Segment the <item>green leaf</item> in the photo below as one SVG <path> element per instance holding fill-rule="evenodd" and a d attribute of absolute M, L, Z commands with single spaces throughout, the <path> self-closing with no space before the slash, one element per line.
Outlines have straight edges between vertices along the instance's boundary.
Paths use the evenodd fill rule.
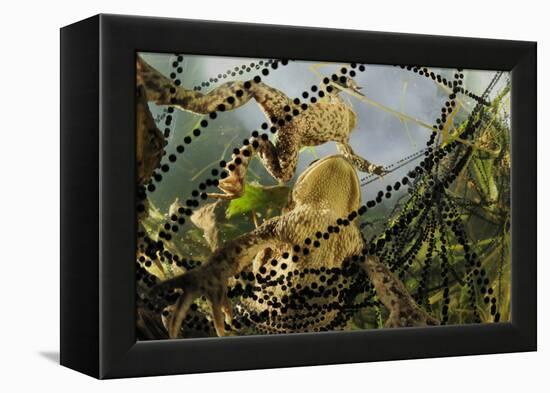
<path fill-rule="evenodd" d="M 255 183 L 245 183 L 243 195 L 239 198 L 235 199 L 230 202 L 226 212 L 226 217 L 229 219 L 237 215 L 270 208 L 282 208 L 287 202 L 290 188 L 286 186 L 265 186 Z"/>

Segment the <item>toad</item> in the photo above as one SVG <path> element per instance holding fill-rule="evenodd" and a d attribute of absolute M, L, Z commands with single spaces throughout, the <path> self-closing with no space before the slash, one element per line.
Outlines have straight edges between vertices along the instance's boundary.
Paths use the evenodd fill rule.
<path fill-rule="evenodd" d="M 212 198 L 233 199 L 242 195 L 247 167 L 252 157 L 257 154 L 267 170 L 276 180 L 286 183 L 292 178 L 296 170 L 299 150 L 307 146 L 317 146 L 327 142 L 335 141 L 338 149 L 359 171 L 381 175 L 385 173 L 384 168 L 368 161 L 354 152 L 349 142 L 351 132 L 355 129 L 357 120 L 355 112 L 338 94 L 349 89 L 361 95 L 360 89 L 352 78 L 344 76 L 330 80 L 325 80 L 318 91 L 320 96 L 307 105 L 298 99 L 291 99 L 282 92 L 256 79 L 248 81 L 233 81 L 222 84 L 206 94 L 176 85 L 138 56 L 137 61 L 138 84 L 145 86 L 148 99 L 159 105 L 171 105 L 182 110 L 198 114 L 207 114 L 237 109 L 253 98 L 277 132 L 277 140 L 275 144 L 268 139 L 267 134 L 253 136 L 247 140 L 247 144 L 232 156 L 232 160 L 225 166 L 231 170 L 229 176 L 221 180 L 218 186 L 224 193 L 209 193 Z"/>
<path fill-rule="evenodd" d="M 180 294 L 166 319 L 166 327 L 170 337 L 176 338 L 195 299 L 204 296 L 210 305 L 212 321 L 219 337 L 226 333 L 226 326 L 231 324 L 235 309 L 250 318 L 262 332 L 292 332 L 329 330 L 338 310 L 346 305 L 346 291 L 350 286 L 354 275 L 366 274 L 382 304 L 389 310 L 386 327 L 437 325 L 438 321 L 417 305 L 402 282 L 375 256 L 365 255 L 363 238 L 355 220 L 341 220 L 359 209 L 361 193 L 356 170 L 344 155 L 333 155 L 314 162 L 297 179 L 282 215 L 267 220 L 254 230 L 227 242 L 213 252 L 208 261 L 199 267 L 159 284 L 153 291 L 153 297 L 169 291 Z M 254 275 L 253 294 L 231 301 L 228 295 L 228 285 L 244 272 Z M 349 261 L 357 261 L 358 270 L 351 269 Z"/>

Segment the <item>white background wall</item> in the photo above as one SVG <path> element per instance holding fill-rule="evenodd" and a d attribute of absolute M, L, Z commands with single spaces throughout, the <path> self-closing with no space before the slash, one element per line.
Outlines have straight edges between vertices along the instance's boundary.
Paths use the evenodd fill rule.
<path fill-rule="evenodd" d="M 23 1 L 3 2 L 0 13 L 0 94 L 2 119 L 0 126 L 1 193 L 0 236 L 1 251 L 0 316 L 0 390 L 7 392 L 46 390 L 69 390 L 80 393 L 91 391 L 165 392 L 177 389 L 181 391 L 233 391 L 249 389 L 260 392 L 305 391 L 315 392 L 374 391 L 440 392 L 491 391 L 507 392 L 530 391 L 547 391 L 549 385 L 548 313 L 542 313 L 550 292 L 543 287 L 544 264 L 550 254 L 544 245 L 549 234 L 546 224 L 549 218 L 547 170 L 550 164 L 548 157 L 549 137 L 544 131 L 542 91 L 548 92 L 548 80 L 542 72 L 549 58 L 544 46 L 549 42 L 548 14 L 542 1 L 410 1 L 316 1 L 310 3 L 284 0 L 228 1 L 96 0 L 87 2 Z M 57 365 L 59 302 L 59 27 L 100 12 L 328 27 L 511 39 L 534 40 L 539 41 L 539 153 L 539 253 L 539 353 L 532 353 L 376 363 L 138 379 L 99 382 Z"/>

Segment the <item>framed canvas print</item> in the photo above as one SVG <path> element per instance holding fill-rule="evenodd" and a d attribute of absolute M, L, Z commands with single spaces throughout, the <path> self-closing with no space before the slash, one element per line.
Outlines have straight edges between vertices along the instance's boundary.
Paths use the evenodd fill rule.
<path fill-rule="evenodd" d="M 103 379 L 107 378 L 536 350 L 536 43 L 105 15 L 99 15 L 61 29 L 61 364 Z"/>

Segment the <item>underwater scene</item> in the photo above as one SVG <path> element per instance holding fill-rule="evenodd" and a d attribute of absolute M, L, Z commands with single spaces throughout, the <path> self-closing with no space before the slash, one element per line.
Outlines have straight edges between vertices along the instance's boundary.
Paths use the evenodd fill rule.
<path fill-rule="evenodd" d="M 136 180 L 137 184 L 136 327 L 139 340 L 336 331 L 510 322 L 510 73 L 500 71 L 455 69 L 413 65 L 385 65 L 155 53 L 138 53 L 136 57 Z"/>

